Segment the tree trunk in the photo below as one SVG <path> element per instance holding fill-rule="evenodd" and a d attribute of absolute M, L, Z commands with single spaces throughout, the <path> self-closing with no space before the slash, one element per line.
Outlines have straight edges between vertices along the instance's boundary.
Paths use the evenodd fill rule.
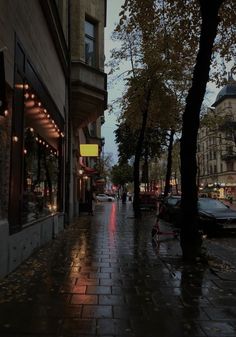
<path fill-rule="evenodd" d="M 166 173 L 165 186 L 164 193 L 164 197 L 168 196 L 168 194 L 170 191 L 170 183 L 172 167 L 172 157 L 173 143 L 175 131 L 172 129 L 171 129 L 169 141 L 168 150 L 167 167 Z"/>
<path fill-rule="evenodd" d="M 145 149 L 144 162 L 142 172 L 142 181 L 145 185 L 145 191 L 149 191 L 149 175 L 148 158 L 148 154 L 147 145 Z"/>
<path fill-rule="evenodd" d="M 140 161 L 142 153 L 142 149 L 144 140 L 147 121 L 148 113 L 148 108 L 151 91 L 151 89 L 147 87 L 147 92 L 144 99 L 142 111 L 142 125 L 140 131 L 139 137 L 137 142 L 135 154 L 135 158 L 133 167 L 134 171 L 133 170 L 134 184 L 134 192 L 133 207 L 135 219 L 141 216 L 140 203 L 139 197 L 140 187 L 140 172 L 139 174 L 140 166 Z"/>
<path fill-rule="evenodd" d="M 197 203 L 198 197 L 196 181 L 197 166 L 196 159 L 197 138 L 199 123 L 200 110 L 205 93 L 209 75 L 213 45 L 216 35 L 219 21 L 218 16 L 219 9 L 224 0 L 199 0 L 201 10 L 202 20 L 200 42 L 199 49 L 193 75 L 192 84 L 187 97 L 185 110 L 183 116 L 183 123 L 181 145 L 180 156 L 181 154 L 181 185 L 182 195 L 181 204 L 182 212 L 181 245 L 184 261 L 195 261 L 197 257 L 201 255 L 201 250 L 202 240 L 198 229 L 197 212 L 198 214 Z"/>

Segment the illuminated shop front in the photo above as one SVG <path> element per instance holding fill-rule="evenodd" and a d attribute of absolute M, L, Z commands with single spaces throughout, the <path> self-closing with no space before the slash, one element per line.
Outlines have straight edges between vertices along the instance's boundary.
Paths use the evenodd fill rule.
<path fill-rule="evenodd" d="M 16 57 L 17 64 L 15 76 L 15 83 L 13 104 L 12 125 L 12 148 L 11 159 L 10 196 L 9 215 L 10 231 L 13 233 L 18 231 L 24 226 L 28 224 L 61 211 L 63 211 L 63 176 L 64 172 L 63 159 L 64 127 L 63 119 L 57 109 L 46 89 L 38 77 L 32 66 L 18 44 L 18 54 L 21 54 L 21 58 Z"/>

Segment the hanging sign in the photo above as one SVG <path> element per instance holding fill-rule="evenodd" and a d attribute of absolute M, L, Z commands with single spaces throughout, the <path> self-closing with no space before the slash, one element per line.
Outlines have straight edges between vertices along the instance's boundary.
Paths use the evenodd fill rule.
<path fill-rule="evenodd" d="M 80 144 L 80 156 L 83 157 L 97 157 L 99 156 L 98 151 L 98 144 Z"/>

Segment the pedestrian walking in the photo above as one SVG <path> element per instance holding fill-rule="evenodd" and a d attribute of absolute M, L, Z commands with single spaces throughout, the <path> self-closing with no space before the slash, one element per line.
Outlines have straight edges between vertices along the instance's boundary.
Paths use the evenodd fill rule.
<path fill-rule="evenodd" d="M 126 203 L 127 193 L 124 191 L 122 194 L 122 203 L 125 204 Z"/>
<path fill-rule="evenodd" d="M 92 189 L 87 189 L 85 193 L 86 202 L 88 205 L 88 213 L 89 215 L 93 215 L 94 213 L 96 201 L 96 195 L 94 190 Z"/>

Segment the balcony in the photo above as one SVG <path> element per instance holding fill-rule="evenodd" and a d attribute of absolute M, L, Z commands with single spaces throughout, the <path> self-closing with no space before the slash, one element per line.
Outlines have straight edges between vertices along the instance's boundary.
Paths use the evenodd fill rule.
<path fill-rule="evenodd" d="M 72 61 L 71 72 L 71 104 L 72 120 L 75 127 L 82 127 L 86 126 L 90 122 L 95 121 L 99 117 L 104 115 L 104 111 L 107 107 L 107 75 L 103 72 L 85 64 L 80 61 Z"/>
<path fill-rule="evenodd" d="M 84 127 L 83 129 L 86 139 L 87 144 L 97 144 L 99 147 L 99 152 L 103 151 L 102 150 L 103 145 L 104 147 L 105 141 L 104 137 L 102 137 L 102 138 L 90 133 L 87 127 Z"/>
<path fill-rule="evenodd" d="M 220 124 L 219 131 L 225 132 L 229 130 L 234 131 L 236 130 L 236 121 L 235 121 L 231 119 L 226 119 L 221 125 Z"/>
<path fill-rule="evenodd" d="M 236 160 L 236 153 L 234 153 L 230 151 L 231 152 L 228 152 L 222 155 L 221 158 L 222 160 L 227 161 L 232 161 Z"/>

